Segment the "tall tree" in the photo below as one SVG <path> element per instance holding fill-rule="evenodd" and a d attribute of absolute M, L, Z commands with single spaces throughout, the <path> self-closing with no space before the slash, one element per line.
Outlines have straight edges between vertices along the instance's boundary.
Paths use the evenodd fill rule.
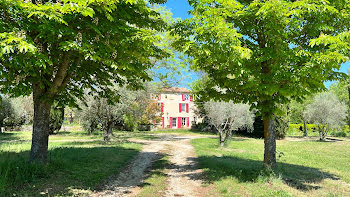
<path fill-rule="evenodd" d="M 189 0 L 190 5 L 193 6 L 192 17 L 176 26 L 176 32 L 181 32 L 182 36 L 176 44 L 184 49 L 185 53 L 193 58 L 194 67 L 207 72 L 211 86 L 205 91 L 213 98 L 231 100 L 250 104 L 262 115 L 264 123 L 265 150 L 264 155 L 264 166 L 273 169 L 276 165 L 276 145 L 275 134 L 272 116 L 279 113 L 279 104 L 287 104 L 291 99 L 302 100 L 306 95 L 325 89 L 324 82 L 328 80 L 334 80 L 344 77 L 344 73 L 337 72 L 341 64 L 349 60 L 349 47 L 350 29 L 349 0 L 337 0 L 333 1 L 321 0 L 268 0 L 264 1 L 248 0 Z"/>
<path fill-rule="evenodd" d="M 0 65 L 1 91 L 16 96 L 33 94 L 34 108 L 34 117 L 32 143 L 30 155 L 30 161 L 46 162 L 47 158 L 50 114 L 50 109 L 53 102 L 57 101 L 63 104 L 76 105 L 76 100 L 84 96 L 84 90 L 87 89 L 109 99 L 109 101 L 117 100 L 116 93 L 110 88 L 113 84 L 128 85 L 134 88 L 140 87 L 138 81 L 150 79 L 146 71 L 153 65 L 151 59 L 160 59 L 167 54 L 156 44 L 159 39 L 158 32 L 165 28 L 166 24 L 151 4 L 156 3 L 164 3 L 166 0 L 111 0 L 107 1 L 95 0 L 41 0 L 37 1 L 9 0 L 0 0 Z"/>

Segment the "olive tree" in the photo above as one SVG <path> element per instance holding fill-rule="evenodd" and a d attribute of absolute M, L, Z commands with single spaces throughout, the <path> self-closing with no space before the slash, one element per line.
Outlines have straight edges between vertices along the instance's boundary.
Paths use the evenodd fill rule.
<path fill-rule="evenodd" d="M 309 121 L 317 125 L 319 132 L 320 140 L 323 141 L 327 135 L 330 129 L 335 129 L 346 124 L 347 109 L 345 104 L 339 101 L 339 100 L 333 93 L 329 92 L 324 92 L 315 96 L 314 100 L 306 107 L 305 116 Z"/>
<path fill-rule="evenodd" d="M 150 80 L 147 70 L 152 67 L 154 61 L 168 55 L 159 45 L 159 32 L 166 28 L 166 23 L 154 6 L 154 3 L 164 3 L 166 0 L 110 0 L 106 1 L 96 0 L 42 0 L 38 1 L 34 0 L 0 0 L 0 65 L 1 91 L 14 96 L 29 95 L 33 92 L 34 114 L 32 141 L 30 155 L 30 161 L 43 162 L 47 160 L 51 104 L 57 101 L 62 105 L 76 106 L 79 99 L 83 98 L 86 89 L 98 94 L 102 98 L 107 98 L 111 101 L 117 101 L 116 93 L 110 88 L 116 83 L 120 85 L 128 84 L 135 89 L 140 88 L 139 80 Z"/>
<path fill-rule="evenodd" d="M 224 145 L 226 141 L 230 139 L 232 135 L 232 131 L 240 129 L 244 129 L 251 130 L 253 129 L 254 117 L 254 113 L 250 111 L 250 106 L 246 104 L 235 104 L 232 102 L 215 102 L 211 101 L 209 102 L 205 102 L 204 105 L 205 113 L 209 120 L 209 124 L 215 127 L 218 132 L 219 136 L 219 142 L 220 146 Z"/>
<path fill-rule="evenodd" d="M 150 85 L 144 84 L 144 90 L 132 91 L 124 87 L 122 88 L 115 88 L 119 95 L 119 101 L 115 103 L 109 103 L 107 99 L 91 96 L 85 96 L 85 104 L 81 104 L 81 110 L 78 111 L 77 116 L 80 117 L 83 127 L 89 134 L 99 128 L 104 131 L 104 140 L 108 141 L 113 134 L 112 131 L 116 124 L 122 125 L 131 130 L 136 130 L 139 125 L 144 124 L 150 124 L 154 120 L 160 119 L 159 112 L 160 110 L 155 101 L 150 98 L 150 93 L 154 90 Z"/>

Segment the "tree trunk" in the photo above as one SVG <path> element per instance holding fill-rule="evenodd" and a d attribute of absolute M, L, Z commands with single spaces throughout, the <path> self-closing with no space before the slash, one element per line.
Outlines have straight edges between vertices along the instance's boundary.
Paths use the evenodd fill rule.
<path fill-rule="evenodd" d="M 276 145 L 275 132 L 273 122 L 270 118 L 269 116 L 265 116 L 264 119 L 264 166 L 265 168 L 274 169 L 276 166 Z"/>
<path fill-rule="evenodd" d="M 221 131 L 219 131 L 219 143 L 222 148 L 224 145 L 225 140 L 223 134 L 223 132 Z"/>
<path fill-rule="evenodd" d="M 224 140 L 226 143 L 230 142 L 228 141 L 231 140 L 232 136 L 232 131 L 230 130 L 226 132 L 225 140 Z"/>
<path fill-rule="evenodd" d="M 45 163 L 47 162 L 48 148 L 49 133 L 50 113 L 51 105 L 49 102 L 42 100 L 44 90 L 40 89 L 39 85 L 33 85 L 33 92 L 34 110 L 33 127 L 32 140 L 30 156 L 30 162 L 36 162 Z"/>
<path fill-rule="evenodd" d="M 72 124 L 74 120 L 73 118 L 72 111 L 70 114 L 69 123 Z"/>
<path fill-rule="evenodd" d="M 113 125 L 112 122 L 108 122 L 105 128 L 104 133 L 104 141 L 108 141 L 110 140 L 110 136 L 113 134 L 112 131 L 113 127 L 111 126 Z"/>
<path fill-rule="evenodd" d="M 325 141 L 325 128 L 323 125 L 321 130 L 320 128 L 320 141 Z"/>
<path fill-rule="evenodd" d="M 304 132 L 303 136 L 306 137 L 308 136 L 307 129 L 307 125 L 305 120 L 303 120 L 304 128 Z"/>
<path fill-rule="evenodd" d="M 2 120 L 0 120 L 0 133 L 4 133 L 3 124 L 4 121 Z"/>

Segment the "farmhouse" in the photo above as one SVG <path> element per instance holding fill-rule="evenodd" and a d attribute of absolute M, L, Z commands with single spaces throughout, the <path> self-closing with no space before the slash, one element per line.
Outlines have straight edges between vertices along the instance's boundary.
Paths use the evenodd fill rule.
<path fill-rule="evenodd" d="M 180 88 L 173 87 L 169 88 L 165 88 L 158 94 L 152 95 L 153 99 L 157 100 L 158 104 L 160 107 L 162 116 L 162 120 L 158 125 L 158 127 L 163 128 L 177 129 L 182 128 L 191 128 L 192 125 L 197 123 L 199 120 L 195 113 L 195 107 L 194 102 L 196 97 L 190 93 L 190 91 L 186 88 Z"/>

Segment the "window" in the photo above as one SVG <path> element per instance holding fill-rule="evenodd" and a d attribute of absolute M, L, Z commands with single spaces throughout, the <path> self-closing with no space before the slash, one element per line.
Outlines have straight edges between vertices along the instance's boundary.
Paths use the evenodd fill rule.
<path fill-rule="evenodd" d="M 177 118 L 172 118 L 172 128 L 176 128 L 177 124 Z"/>
<path fill-rule="evenodd" d="M 179 112 L 185 112 L 186 110 L 186 104 L 185 103 L 181 103 L 181 111 Z"/>
<path fill-rule="evenodd" d="M 184 100 L 190 100 L 190 95 L 186 95 L 188 94 L 184 95 Z"/>
<path fill-rule="evenodd" d="M 182 126 L 186 126 L 186 119 L 188 118 L 182 117 L 182 122 L 181 120 Z"/>

